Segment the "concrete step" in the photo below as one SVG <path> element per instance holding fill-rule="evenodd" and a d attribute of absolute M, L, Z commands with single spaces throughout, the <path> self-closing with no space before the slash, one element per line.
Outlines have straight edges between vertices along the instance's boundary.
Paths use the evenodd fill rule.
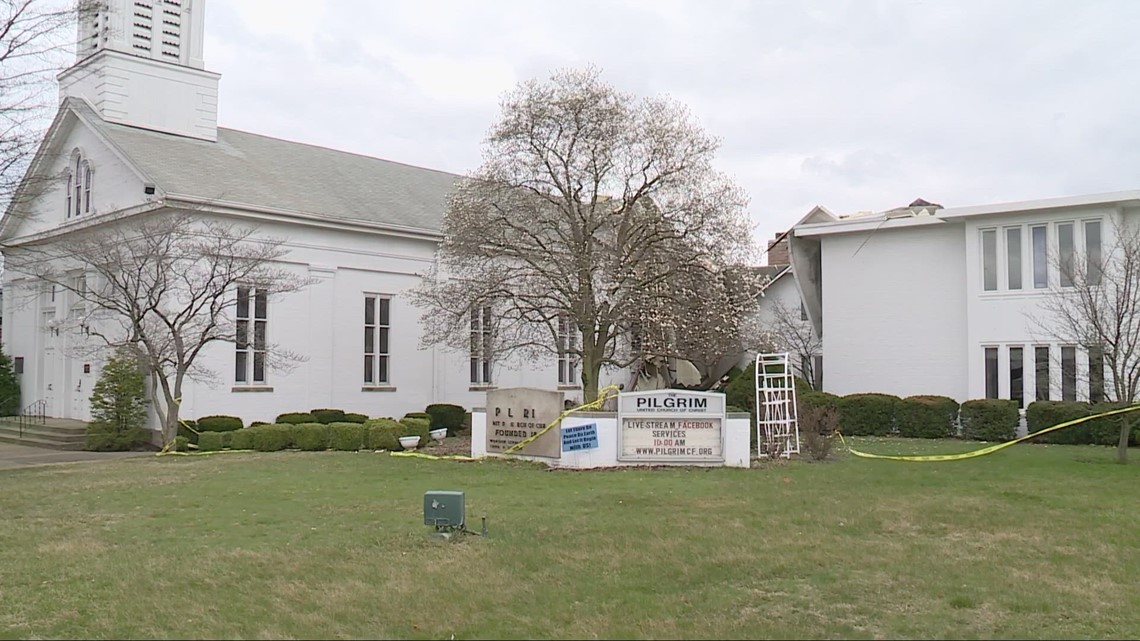
<path fill-rule="evenodd" d="M 64 423 L 65 419 L 48 419 L 44 424 L 34 422 L 26 423 L 24 427 L 25 431 L 32 429 L 42 433 L 54 433 L 62 435 L 72 435 L 77 434 L 84 435 L 86 432 L 86 423 L 77 421 Z M 5 418 L 0 420 L 0 430 L 14 429 L 19 430 L 19 422 L 14 419 Z"/>
<path fill-rule="evenodd" d="M 85 440 L 86 434 L 85 430 L 64 429 L 40 425 L 25 425 L 21 432 L 19 425 L 3 423 L 0 427 L 0 435 L 9 439 L 24 440 L 30 439 L 48 443 L 54 443 L 62 445 L 68 445 L 76 443 L 82 444 Z"/>
<path fill-rule="evenodd" d="M 71 441 L 62 441 L 54 439 L 48 440 L 31 436 L 27 434 L 22 438 L 17 434 L 13 434 L 6 432 L 0 432 L 0 442 L 48 449 L 73 451 L 82 450 L 85 444 L 85 440 Z"/>

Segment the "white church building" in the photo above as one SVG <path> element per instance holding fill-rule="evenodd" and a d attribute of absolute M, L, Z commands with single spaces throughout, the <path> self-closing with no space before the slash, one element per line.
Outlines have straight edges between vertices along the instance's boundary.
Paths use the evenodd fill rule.
<path fill-rule="evenodd" d="M 50 180 L 50 187 L 29 198 L 17 198 L 0 223 L 0 236 L 7 247 L 17 248 L 166 212 L 193 212 L 195 216 L 257 227 L 265 235 L 285 239 L 288 266 L 314 283 L 297 293 L 251 302 L 246 312 L 279 345 L 307 359 L 289 373 L 274 372 L 251 347 L 216 341 L 199 359 L 215 376 L 213 381 L 187 383 L 180 408 L 184 418 L 223 414 L 270 422 L 279 413 L 327 407 L 374 416 L 399 416 L 437 402 L 482 407 L 487 388 L 524 386 L 564 391 L 568 400 L 581 399 L 578 368 L 552 354 L 547 362 L 485 362 L 484 356 L 420 347 L 420 310 L 402 296 L 432 264 L 448 195 L 459 175 L 218 127 L 219 75 L 206 70 L 203 59 L 204 0 L 160 1 L 111 0 L 106 11 L 81 22 L 76 63 L 59 76 L 60 107 L 26 179 Z M 3 306 L 4 349 L 16 362 L 25 406 L 40 401 L 49 417 L 89 420 L 91 391 L 100 374 L 101 359 L 74 347 L 92 339 L 66 329 L 68 315 L 83 314 L 82 303 L 56 288 L 40 288 L 12 270 L 5 270 Z M 35 296 L 13 296 L 16 291 L 39 291 Z"/>
<path fill-rule="evenodd" d="M 953 208 L 922 202 L 880 213 L 839 218 L 819 206 L 794 227 L 790 245 L 791 260 L 807 313 L 820 337 L 826 361 L 822 389 L 840 395 L 875 391 L 902 396 L 925 394 L 945 395 L 960 401 L 985 398 L 1016 399 L 1023 407 L 1036 400 L 1102 400 L 1111 380 L 1102 355 L 1081 345 L 1059 340 L 1055 319 L 1042 302 L 1072 284 L 1052 257 L 1063 256 L 1099 264 L 1114 251 L 1114 231 L 1140 221 L 1140 191 L 1118 192 Z"/>

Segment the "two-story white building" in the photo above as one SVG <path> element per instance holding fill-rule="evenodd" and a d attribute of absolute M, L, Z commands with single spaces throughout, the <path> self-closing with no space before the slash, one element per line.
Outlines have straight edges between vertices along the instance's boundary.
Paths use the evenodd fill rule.
<path fill-rule="evenodd" d="M 1054 258 L 1062 255 L 1090 261 L 1103 261 L 1119 224 L 1140 218 L 1140 191 L 1118 192 L 946 209 L 923 202 L 875 215 L 838 218 L 819 208 L 794 229 L 791 245 L 792 259 L 808 313 L 821 336 L 827 361 L 822 388 L 836 394 L 879 392 L 899 395 L 942 394 L 961 401 L 982 398 L 1009 398 L 1026 405 L 1034 400 L 1102 400 L 1106 377 L 1103 356 L 1095 349 L 1058 339 L 1055 322 L 1043 303 L 1059 289 L 1072 286 Z"/>

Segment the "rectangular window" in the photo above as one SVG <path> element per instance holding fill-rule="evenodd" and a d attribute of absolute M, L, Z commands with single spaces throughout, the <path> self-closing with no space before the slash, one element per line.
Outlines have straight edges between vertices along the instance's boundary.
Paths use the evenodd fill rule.
<path fill-rule="evenodd" d="M 1035 400 L 1042 401 L 1046 401 L 1050 400 L 1050 379 L 1049 346 L 1037 346 L 1034 350 L 1035 372 L 1035 385 L 1036 389 Z"/>
<path fill-rule="evenodd" d="M 267 321 L 267 293 L 264 289 L 239 286 L 237 290 L 235 340 L 235 383 L 262 384 L 266 383 Z"/>
<path fill-rule="evenodd" d="M 998 398 L 998 348 L 994 347 L 987 347 L 984 349 L 985 361 L 985 372 L 986 398 L 994 399 Z"/>
<path fill-rule="evenodd" d="M 1074 249 L 1074 227 L 1072 223 L 1058 223 L 1056 227 L 1057 231 L 1060 287 L 1073 287 Z"/>
<path fill-rule="evenodd" d="M 478 385 L 491 385 L 492 325 L 491 306 L 483 305 L 472 311 L 470 323 L 470 383 Z"/>
<path fill-rule="evenodd" d="M 566 315 L 560 315 L 558 321 L 558 384 L 563 385 L 576 385 L 579 381 L 577 370 L 577 329 Z"/>
<path fill-rule="evenodd" d="M 1006 228 L 1007 261 L 1008 275 L 1008 288 L 1011 290 L 1018 290 L 1022 289 L 1022 253 L 1021 251 L 1022 239 L 1021 227 Z"/>
<path fill-rule="evenodd" d="M 1061 346 L 1062 401 L 1076 401 L 1076 380 L 1077 376 L 1076 367 L 1076 348 L 1073 346 Z"/>
<path fill-rule="evenodd" d="M 1032 263 L 1034 283 L 1034 287 L 1039 289 L 1048 287 L 1047 238 L 1047 227 L 1043 226 L 1031 227 L 1032 255 Z"/>
<path fill-rule="evenodd" d="M 366 295 L 364 299 L 364 384 L 381 385 L 390 383 L 389 375 L 390 355 L 390 299 L 384 296 Z"/>
<path fill-rule="evenodd" d="M 1103 348 L 1097 345 L 1088 346 L 1089 390 L 1089 401 L 1092 403 L 1098 403 L 1104 401 L 1105 396 L 1104 377 L 1104 357 Z"/>
<path fill-rule="evenodd" d="M 997 290 L 998 281 L 997 250 L 996 230 L 983 230 L 982 235 L 983 273 L 983 285 L 985 291 L 993 291 Z"/>
<path fill-rule="evenodd" d="M 1024 356 L 1022 347 L 1009 347 L 1009 354 L 1010 386 L 1010 399 L 1016 401 L 1019 409 L 1024 406 Z"/>
<path fill-rule="evenodd" d="M 1101 233 L 1101 221 L 1085 221 L 1084 229 L 1086 256 L 1086 276 L 1087 284 L 1095 286 L 1101 284 L 1102 264 Z"/>

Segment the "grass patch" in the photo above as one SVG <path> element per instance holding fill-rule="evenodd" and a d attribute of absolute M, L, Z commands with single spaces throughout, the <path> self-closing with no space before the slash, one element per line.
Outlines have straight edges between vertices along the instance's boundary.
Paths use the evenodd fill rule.
<path fill-rule="evenodd" d="M 945 463 L 873 461 L 842 455 L 830 463 L 768 461 L 754 469 L 673 469 L 564 472 L 513 462 L 460 463 L 389 457 L 383 454 L 278 452 L 145 459 L 0 471 L 0 515 L 0 637 L 32 638 L 911 638 L 1140 638 L 1140 513 L 1134 508 L 1140 465 L 1112 466 L 1109 447 L 1019 445 L 980 459 Z M 488 515 L 491 537 L 436 544 L 422 524 L 422 493 L 431 489 L 463 489 L 473 530 Z M 938 453 L 970 450 L 964 443 L 852 438 L 853 447 L 879 453 Z"/>

